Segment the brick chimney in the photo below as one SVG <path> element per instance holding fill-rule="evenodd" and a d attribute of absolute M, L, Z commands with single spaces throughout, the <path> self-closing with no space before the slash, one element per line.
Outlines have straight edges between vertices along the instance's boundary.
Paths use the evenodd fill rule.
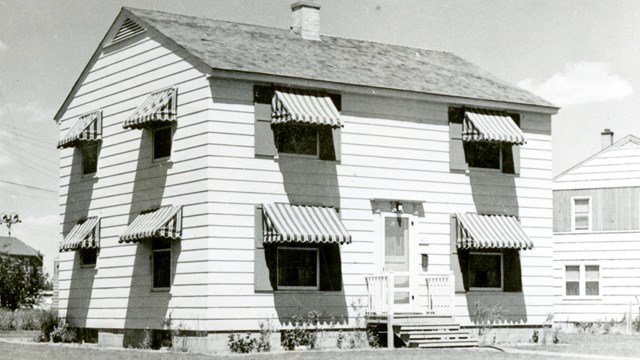
<path fill-rule="evenodd" d="M 613 143 L 614 138 L 614 134 L 609 128 L 605 129 L 601 132 L 601 145 L 602 149 L 604 149 L 612 145 Z"/>
<path fill-rule="evenodd" d="M 310 40 L 320 40 L 320 5 L 312 1 L 306 0 L 300 0 L 291 5 L 293 20 L 291 30 L 296 34 L 301 35 L 303 39 Z"/>

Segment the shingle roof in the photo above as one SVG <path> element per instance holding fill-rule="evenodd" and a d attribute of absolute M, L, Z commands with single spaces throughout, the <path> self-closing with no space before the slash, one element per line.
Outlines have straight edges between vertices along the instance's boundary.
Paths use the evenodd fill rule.
<path fill-rule="evenodd" d="M 500 80 L 477 66 L 451 53 L 322 35 L 320 41 L 305 40 L 288 30 L 131 8 L 123 8 L 157 30 L 214 69 L 238 71 L 282 76 L 339 83 L 451 96 L 550 107 L 556 108 L 553 104 L 523 89 Z"/>
<path fill-rule="evenodd" d="M 41 256 L 39 252 L 26 244 L 20 240 L 14 237 L 8 237 L 0 236 L 0 253 L 7 253 L 8 255 L 21 256 Z"/>

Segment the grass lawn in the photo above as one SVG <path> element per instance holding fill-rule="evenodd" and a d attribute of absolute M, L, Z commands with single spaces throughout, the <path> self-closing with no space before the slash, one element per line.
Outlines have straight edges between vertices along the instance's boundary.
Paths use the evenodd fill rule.
<path fill-rule="evenodd" d="M 260 360 L 283 359 L 292 360 L 302 359 L 325 360 L 347 359 L 352 360 L 386 359 L 391 357 L 404 360 L 422 360 L 426 358 L 432 358 L 446 360 L 471 359 L 477 360 L 492 359 L 500 359 L 521 360 L 549 358 L 550 357 L 531 354 L 512 354 L 504 353 L 493 350 L 467 349 L 395 349 L 392 354 L 387 349 L 352 351 L 316 351 L 256 354 L 240 356 L 236 355 L 228 356 L 212 356 L 197 354 L 183 354 L 161 351 L 150 351 L 104 348 L 99 348 L 93 345 L 59 345 L 28 343 L 12 343 L 0 341 L 0 353 L 4 359 L 21 359 L 38 360 L 61 359 L 127 360 L 132 358 L 145 360 L 174 359 L 194 360 L 207 359 L 233 360 L 242 359 L 256 359 Z"/>
<path fill-rule="evenodd" d="M 640 358 L 640 335 L 631 335 L 609 334 L 605 335 L 595 334 L 565 334 L 561 333 L 559 336 L 560 340 L 560 344 L 555 344 L 528 346 L 516 346 L 516 348 L 531 350 L 539 350 L 555 352 L 565 352 L 585 354 L 619 356 Z"/>

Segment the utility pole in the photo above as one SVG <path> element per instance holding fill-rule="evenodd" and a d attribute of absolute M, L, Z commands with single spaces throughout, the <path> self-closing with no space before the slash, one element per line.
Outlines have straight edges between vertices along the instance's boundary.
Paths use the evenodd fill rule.
<path fill-rule="evenodd" d="M 14 212 L 10 214 L 0 213 L 0 224 L 6 224 L 8 231 L 9 237 L 11 237 L 11 226 L 16 223 L 20 223 L 23 222 L 19 219 L 19 215 Z"/>

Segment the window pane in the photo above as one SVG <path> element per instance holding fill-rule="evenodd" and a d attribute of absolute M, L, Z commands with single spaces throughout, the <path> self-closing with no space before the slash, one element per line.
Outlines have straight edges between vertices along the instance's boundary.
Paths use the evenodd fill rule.
<path fill-rule="evenodd" d="M 408 253 L 409 229 L 409 219 L 396 217 L 385 217 L 385 270 L 401 271 L 405 271 L 409 270 Z"/>
<path fill-rule="evenodd" d="M 171 251 L 167 250 L 156 250 L 153 254 L 153 288 L 166 288 L 170 287 L 171 261 Z"/>
<path fill-rule="evenodd" d="M 81 264 L 84 266 L 89 266 L 94 265 L 96 264 L 97 256 L 97 249 L 81 249 L 80 253 L 81 259 Z"/>
<path fill-rule="evenodd" d="M 298 124 L 283 124 L 277 126 L 277 147 L 279 152 L 284 153 L 307 155 L 317 155 L 318 147 L 317 127 L 312 125 Z"/>
<path fill-rule="evenodd" d="M 567 281 L 579 281 L 580 277 L 580 267 L 576 265 L 576 266 L 571 265 L 573 266 L 566 266 L 566 275 L 565 277 Z"/>
<path fill-rule="evenodd" d="M 171 247 L 171 241 L 170 239 L 162 238 L 154 238 L 152 242 L 152 249 L 155 250 L 166 249 L 170 249 Z"/>
<path fill-rule="evenodd" d="M 574 209 L 576 213 L 588 213 L 589 211 L 589 199 L 574 199 Z"/>
<path fill-rule="evenodd" d="M 585 291 L 586 295 L 595 296 L 599 295 L 599 282 L 595 281 L 587 281 L 585 284 Z"/>
<path fill-rule="evenodd" d="M 277 261 L 278 267 L 278 286 L 307 287 L 317 287 L 318 271 L 317 257 L 318 249 L 297 249 L 279 248 Z"/>
<path fill-rule="evenodd" d="M 410 296 L 409 292 L 395 292 L 394 295 L 394 303 L 397 304 L 409 304 L 410 302 Z"/>
<path fill-rule="evenodd" d="M 599 266 L 597 265 L 589 265 L 585 266 L 585 280 L 590 281 L 598 281 L 599 279 Z"/>
<path fill-rule="evenodd" d="M 97 171 L 98 149 L 97 143 L 91 142 L 83 145 L 81 149 L 82 153 L 82 171 L 83 175 L 95 173 Z"/>
<path fill-rule="evenodd" d="M 566 295 L 571 296 L 578 296 L 579 294 L 579 282 L 575 281 L 567 281 L 566 284 Z"/>
<path fill-rule="evenodd" d="M 589 227 L 589 216 L 577 215 L 575 217 L 575 229 L 581 230 L 590 228 Z"/>
<path fill-rule="evenodd" d="M 466 160 L 470 167 L 493 169 L 501 169 L 500 154 L 500 143 L 494 142 L 465 142 L 464 147 Z"/>
<path fill-rule="evenodd" d="M 497 254 L 470 254 L 469 265 L 469 275 L 470 287 L 475 288 L 502 288 L 501 259 L 501 255 Z"/>
<path fill-rule="evenodd" d="M 171 151 L 171 137 L 172 127 L 162 127 L 164 128 L 154 129 L 153 132 L 153 142 L 154 159 L 158 159 L 163 158 L 170 157 Z"/>

